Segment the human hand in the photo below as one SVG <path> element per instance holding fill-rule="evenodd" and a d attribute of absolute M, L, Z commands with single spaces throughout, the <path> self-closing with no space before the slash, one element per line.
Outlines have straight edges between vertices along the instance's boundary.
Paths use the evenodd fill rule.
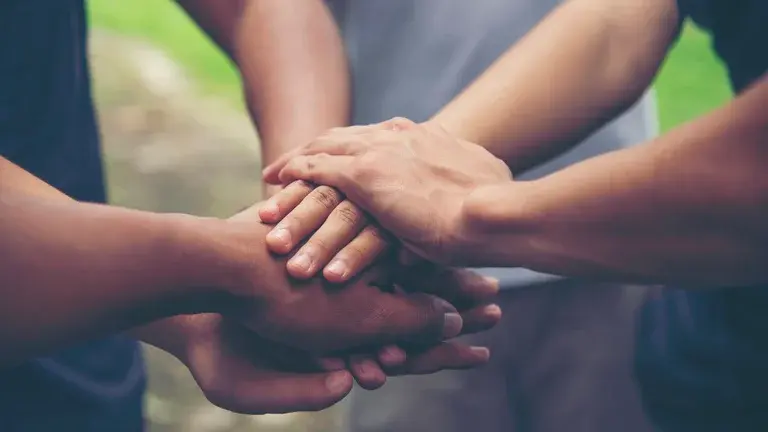
<path fill-rule="evenodd" d="M 190 372 L 208 400 L 221 408 L 244 414 L 258 414 L 321 410 L 335 404 L 346 396 L 352 388 L 352 376 L 343 362 L 333 359 L 319 359 L 305 352 L 270 341 L 255 334 L 240 324 L 216 314 L 180 315 L 160 322 L 149 330 L 155 333 L 165 333 L 154 344 L 176 357 L 189 368 Z M 475 366 L 487 362 L 487 351 L 452 342 L 433 347 L 415 355 L 409 363 L 400 365 L 394 373 L 405 374 L 457 367 L 462 368 Z"/>
<path fill-rule="evenodd" d="M 513 179 L 505 163 L 480 146 L 454 138 L 438 125 L 430 122 L 417 124 L 405 119 L 394 119 L 377 125 L 335 129 L 311 143 L 282 157 L 264 170 L 265 182 L 286 184 L 300 179 L 337 188 L 353 202 L 371 214 L 381 226 L 400 240 L 408 249 L 429 260 L 446 264 L 470 264 L 474 250 L 483 246 L 469 232 L 461 216 L 464 199 L 479 186 L 509 182 Z"/>
<path fill-rule="evenodd" d="M 501 318 L 501 310 L 491 302 L 498 292 L 498 281 L 484 277 L 471 270 L 443 268 L 425 262 L 405 270 L 397 279 L 397 286 L 404 290 L 422 287 L 427 287 L 428 293 L 438 295 L 455 305 L 462 316 L 464 324 L 461 335 L 471 334 L 487 330 L 495 326 Z M 361 387 L 368 389 L 376 389 L 385 383 L 387 375 L 433 373 L 443 368 L 462 369 L 476 366 L 485 362 L 473 363 L 469 358 L 483 359 L 487 360 L 489 353 L 485 347 L 473 347 L 467 348 L 454 342 L 428 346 L 406 345 L 384 347 L 378 353 L 378 357 L 371 353 L 353 355 L 349 360 L 349 367 Z"/>
<path fill-rule="evenodd" d="M 265 223 L 276 224 L 266 239 L 267 247 L 274 253 L 283 255 L 292 251 L 309 237 L 288 262 L 287 269 L 291 276 L 301 279 L 312 278 L 323 268 L 323 275 L 328 281 L 336 283 L 345 282 L 370 265 L 379 257 L 391 249 L 393 238 L 383 231 L 358 207 L 344 198 L 338 190 L 327 186 L 316 186 L 300 180 L 292 183 L 263 203 L 259 209 L 259 216 Z"/>
<path fill-rule="evenodd" d="M 389 274 L 386 268 L 377 268 L 365 273 L 343 285 L 332 285 L 320 279 L 300 281 L 287 277 L 284 270 L 285 260 L 274 258 L 257 245 L 264 242 L 268 228 L 260 222 L 255 206 L 226 221 L 223 228 L 229 232 L 221 236 L 225 238 L 236 238 L 236 245 L 228 247 L 240 257 L 233 260 L 240 263 L 232 276 L 225 306 L 222 310 L 243 322 L 246 326 L 267 339 L 315 354 L 324 354 L 404 343 L 429 345 L 455 336 L 460 333 L 463 323 L 462 317 L 452 305 L 437 297 L 416 291 L 425 291 L 412 289 L 407 292 L 385 292 L 380 289 L 379 279 Z"/>

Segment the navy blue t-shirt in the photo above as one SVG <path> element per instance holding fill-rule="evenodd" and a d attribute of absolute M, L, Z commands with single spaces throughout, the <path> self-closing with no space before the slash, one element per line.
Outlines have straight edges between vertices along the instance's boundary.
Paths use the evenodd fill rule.
<path fill-rule="evenodd" d="M 712 291 L 686 291 L 670 289 L 646 305 L 640 317 L 636 369 L 644 402 L 649 414 L 661 430 L 673 432 L 742 431 L 768 431 L 768 287 L 730 287 Z M 681 11 L 711 33 L 715 50 L 727 67 L 733 89 L 738 93 L 763 76 L 768 70 L 768 0 L 678 0 Z"/>
<path fill-rule="evenodd" d="M 105 202 L 105 194 L 97 128 L 91 100 L 87 54 L 86 18 L 83 0 L 0 0 L 0 154 L 78 200 L 93 202 Z M 112 338 L 83 344 L 51 357 L 35 359 L 17 367 L 0 370 L 0 432 L 85 431 L 131 432 L 142 430 L 142 398 L 145 382 L 142 360 L 137 342 L 122 338 Z M 45 314 L 45 299 L 40 299 L 40 313 Z"/>

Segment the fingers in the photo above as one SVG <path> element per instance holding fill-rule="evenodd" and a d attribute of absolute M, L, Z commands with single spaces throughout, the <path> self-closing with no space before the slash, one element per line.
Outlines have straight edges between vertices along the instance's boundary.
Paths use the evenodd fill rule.
<path fill-rule="evenodd" d="M 327 186 L 318 186 L 268 233 L 266 240 L 267 246 L 274 252 L 282 254 L 289 253 L 299 242 L 321 226 L 331 213 L 339 204 L 344 197 L 336 190 Z"/>
<path fill-rule="evenodd" d="M 366 354 L 360 354 L 351 356 L 349 363 L 349 369 L 357 382 L 361 387 L 367 390 L 374 390 L 379 388 L 385 384 L 386 380 L 386 375 L 381 366 L 374 360 L 373 356 Z"/>
<path fill-rule="evenodd" d="M 344 201 L 335 208 L 331 212 L 320 228 L 312 234 L 310 238 L 288 262 L 288 270 L 291 275 L 297 278 L 308 278 L 313 276 L 331 260 L 334 256 L 338 252 L 354 239 L 357 234 L 363 229 L 367 222 L 367 217 L 365 213 L 349 201 Z M 369 234 L 362 239 L 354 241 L 353 247 L 362 248 L 367 251 L 373 248 L 380 253 L 386 248 L 386 243 L 369 245 L 373 239 L 378 242 L 379 238 L 371 239 Z M 369 257 L 365 256 L 368 264 L 377 256 Z M 333 282 L 340 282 L 343 278 L 337 277 Z M 320 213 L 314 216 L 319 217 Z M 347 255 L 351 254 L 347 250 Z M 334 267 L 338 267 L 337 263 Z"/>
<path fill-rule="evenodd" d="M 502 317 L 502 312 L 498 305 L 493 304 L 488 305 L 483 305 L 461 312 L 463 323 L 461 334 L 462 335 L 472 334 L 489 330 L 497 325 L 500 321 Z"/>
<path fill-rule="evenodd" d="M 283 155 L 265 168 L 262 173 L 264 181 L 270 184 L 280 184 L 279 173 L 292 158 L 302 155 L 311 155 L 323 153 L 334 155 L 344 155 L 351 156 L 359 153 L 365 146 L 365 142 L 358 137 L 373 130 L 389 129 L 393 126 L 385 126 L 383 122 L 379 124 L 355 126 L 331 129 L 326 134 L 322 135 L 306 145 Z"/>
<path fill-rule="evenodd" d="M 352 390 L 353 378 L 348 370 L 327 373 L 309 374 L 299 374 L 273 373 L 259 374 L 248 379 L 235 381 L 233 390 L 230 386 L 223 390 L 234 396 L 225 399 L 214 394 L 209 394 L 212 403 L 243 414 L 263 414 L 270 413 L 277 414 L 304 411 L 318 411 L 329 407 L 340 401 Z"/>
<path fill-rule="evenodd" d="M 279 222 L 297 206 L 314 190 L 315 186 L 307 182 L 301 181 L 295 181 L 287 186 L 267 200 L 259 207 L 258 213 L 261 221 L 268 224 L 275 224 Z"/>
<path fill-rule="evenodd" d="M 429 374 L 447 369 L 467 369 L 477 367 L 486 364 L 491 356 L 487 348 L 470 346 L 457 342 L 444 342 L 417 352 L 408 351 L 407 359 L 402 365 L 394 367 L 386 367 L 385 370 L 389 376 L 404 375 L 412 375 Z"/>
<path fill-rule="evenodd" d="M 335 246 L 347 244 L 334 256 L 332 261 L 325 266 L 323 274 L 328 281 L 335 283 L 346 282 L 368 267 L 392 247 L 393 240 L 388 236 L 376 225 L 369 224 L 350 242 L 337 242 Z M 331 227 L 328 232 L 333 232 Z M 324 225 L 321 230 L 325 229 Z M 320 234 L 319 230 L 316 235 Z"/>
<path fill-rule="evenodd" d="M 330 156 L 327 154 L 318 154 L 316 155 L 301 155 L 291 158 L 280 171 L 278 175 L 281 183 L 286 184 L 299 179 L 310 181 L 314 183 L 332 186 L 343 190 L 347 183 L 345 174 L 349 169 L 355 158 L 351 156 Z"/>
<path fill-rule="evenodd" d="M 365 310 L 361 310 L 364 314 L 362 320 L 356 324 L 355 330 L 364 341 L 362 345 L 373 346 L 380 346 L 401 343 L 429 344 L 452 338 L 460 334 L 463 323 L 461 316 L 452 305 L 439 298 L 423 294 L 396 295 L 386 294 L 375 295 L 367 293 L 366 300 L 369 306 Z"/>
<path fill-rule="evenodd" d="M 499 285 L 496 279 L 485 277 L 471 270 L 448 268 L 434 265 L 430 263 L 424 262 L 410 268 L 398 277 L 397 282 L 407 291 L 418 291 L 436 295 L 444 299 L 455 306 L 459 311 L 493 300 L 499 291 Z"/>
<path fill-rule="evenodd" d="M 402 365 L 406 360 L 407 355 L 405 351 L 401 348 L 396 345 L 392 345 L 390 346 L 386 346 L 380 349 L 377 354 L 377 358 L 380 364 L 384 367 L 396 367 Z"/>

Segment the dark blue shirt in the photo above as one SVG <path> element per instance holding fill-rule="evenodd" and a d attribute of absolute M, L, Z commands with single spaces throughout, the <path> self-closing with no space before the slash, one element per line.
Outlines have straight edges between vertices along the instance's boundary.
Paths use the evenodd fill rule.
<path fill-rule="evenodd" d="M 729 287 L 718 290 L 694 292 L 670 289 L 646 305 L 641 314 L 637 352 L 637 373 L 644 402 L 652 418 L 661 430 L 693 432 L 722 431 L 768 431 L 768 287 Z M 691 18 L 712 33 L 714 47 L 719 57 L 725 62 L 733 88 L 738 93 L 768 72 L 768 0 L 678 0 L 683 16 Z"/>
<path fill-rule="evenodd" d="M 83 0 L 1 0 L 0 5 L 0 154 L 16 163 L 76 199 L 93 202 L 105 202 L 105 196 L 97 127 L 91 100 L 87 54 L 87 25 Z M 69 431 L 138 431 L 142 429 L 142 396 L 145 380 L 140 352 L 136 342 L 120 337 L 86 343 L 51 357 L 35 359 L 17 367 L 0 370 L 0 431 L 8 432 Z M 46 313 L 46 299 L 40 299 L 40 314 Z"/>

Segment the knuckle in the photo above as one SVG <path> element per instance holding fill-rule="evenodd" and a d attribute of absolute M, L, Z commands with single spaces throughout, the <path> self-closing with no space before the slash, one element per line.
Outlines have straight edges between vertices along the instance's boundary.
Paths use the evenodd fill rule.
<path fill-rule="evenodd" d="M 347 201 L 336 208 L 335 212 L 338 219 L 346 225 L 356 225 L 365 219 L 364 213 L 356 206 Z M 343 205 L 346 203 L 348 205 Z"/>
<path fill-rule="evenodd" d="M 311 182 L 304 180 L 297 180 L 292 183 L 293 184 L 295 188 L 304 192 L 313 190 L 315 187 Z M 286 194 L 283 195 L 287 195 L 287 192 Z"/>
<path fill-rule="evenodd" d="M 347 245 L 339 254 L 339 258 L 348 263 L 359 263 L 365 261 L 367 255 L 365 250 L 359 243 L 361 242 L 357 242 Z"/>
<path fill-rule="evenodd" d="M 365 232 L 375 243 L 380 244 L 389 245 L 391 242 L 389 238 L 385 232 L 375 225 L 366 225 Z"/>
<path fill-rule="evenodd" d="M 405 130 L 413 128 L 416 124 L 416 123 L 406 118 L 402 117 L 394 117 L 389 122 L 389 126 L 396 130 Z"/>
<path fill-rule="evenodd" d="M 313 201 L 324 208 L 329 209 L 335 208 L 339 204 L 341 199 L 341 195 L 333 188 L 325 186 L 318 187 L 309 195 Z"/>
<path fill-rule="evenodd" d="M 313 249 L 321 253 L 328 253 L 331 249 L 331 245 L 326 239 L 316 235 L 310 238 L 307 242 L 305 247 L 310 250 Z"/>

